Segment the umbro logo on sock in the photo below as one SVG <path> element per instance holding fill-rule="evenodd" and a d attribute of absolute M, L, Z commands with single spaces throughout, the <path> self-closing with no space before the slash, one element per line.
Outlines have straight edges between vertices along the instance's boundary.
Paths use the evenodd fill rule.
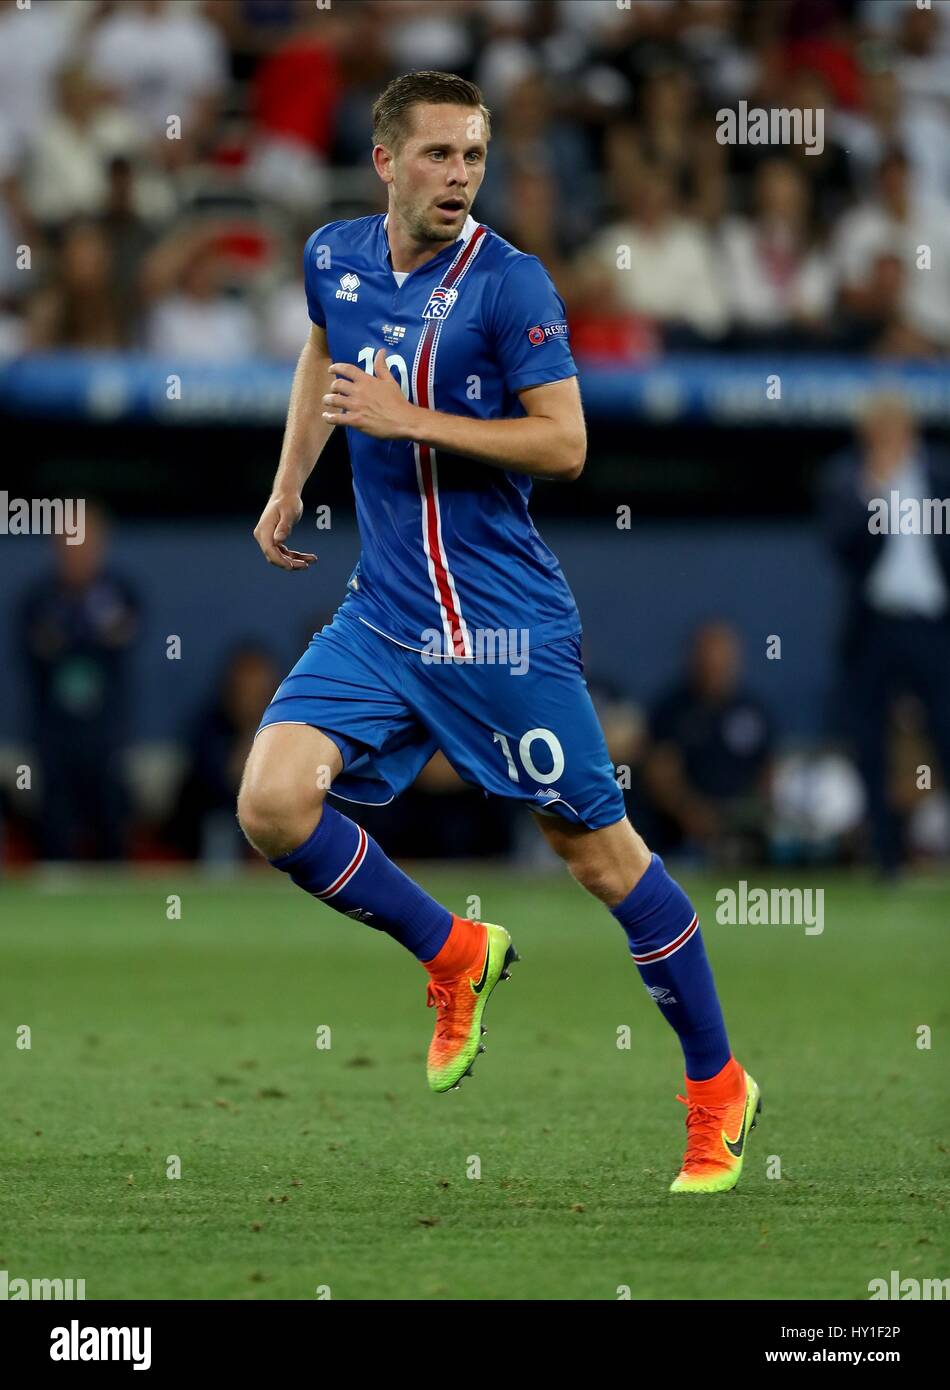
<path fill-rule="evenodd" d="M 678 1001 L 667 988 L 656 986 L 646 986 L 647 991 L 658 1005 L 669 1005 L 676 1004 Z"/>

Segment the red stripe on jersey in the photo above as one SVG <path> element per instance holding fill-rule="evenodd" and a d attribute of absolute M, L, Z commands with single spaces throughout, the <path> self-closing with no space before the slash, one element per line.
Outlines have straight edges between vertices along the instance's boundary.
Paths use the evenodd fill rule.
<path fill-rule="evenodd" d="M 449 269 L 442 283 L 449 288 L 460 277 L 478 244 L 487 232 L 484 226 L 477 226 L 457 259 Z"/>
<path fill-rule="evenodd" d="M 428 552 L 431 559 L 438 600 L 449 623 L 452 651 L 457 656 L 466 656 L 465 630 L 458 600 L 449 578 L 447 558 L 443 546 L 434 481 L 432 452 L 429 445 L 420 442 L 417 446 L 423 494 L 423 529 Z M 432 366 L 434 349 L 440 325 L 438 320 L 428 319 L 425 325 L 415 365 L 413 386 L 416 403 L 423 408 L 432 408 L 429 386 L 429 376 Z M 449 289 L 464 271 L 481 239 L 485 236 L 485 227 L 478 226 L 440 283 Z"/>
<path fill-rule="evenodd" d="M 443 611 L 449 619 L 453 654 L 465 656 L 465 650 L 461 614 L 449 582 L 445 552 L 442 544 L 434 484 L 430 445 L 420 442 L 418 446 L 420 470 L 423 488 L 424 532 L 433 567 L 438 597 Z M 417 361 L 415 389 L 416 401 L 422 408 L 432 408 L 429 392 L 429 373 L 437 324 L 431 320 L 426 323 L 421 349 Z"/>

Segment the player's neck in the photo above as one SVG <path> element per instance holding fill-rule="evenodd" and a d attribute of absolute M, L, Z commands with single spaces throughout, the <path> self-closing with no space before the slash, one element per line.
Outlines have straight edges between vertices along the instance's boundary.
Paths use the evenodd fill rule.
<path fill-rule="evenodd" d="M 390 250 L 390 257 L 393 271 L 400 273 L 410 273 L 439 254 L 448 243 L 417 242 L 394 215 L 390 208 L 384 227 Z"/>

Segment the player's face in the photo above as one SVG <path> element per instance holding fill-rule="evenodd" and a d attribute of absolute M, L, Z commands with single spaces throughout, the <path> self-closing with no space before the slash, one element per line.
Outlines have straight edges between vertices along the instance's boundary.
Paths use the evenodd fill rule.
<path fill-rule="evenodd" d="M 396 213 L 416 242 L 450 242 L 458 237 L 483 179 L 487 146 L 483 118 L 478 108 L 420 103 L 412 108 L 413 125 L 411 133 L 389 163 L 391 195 Z"/>

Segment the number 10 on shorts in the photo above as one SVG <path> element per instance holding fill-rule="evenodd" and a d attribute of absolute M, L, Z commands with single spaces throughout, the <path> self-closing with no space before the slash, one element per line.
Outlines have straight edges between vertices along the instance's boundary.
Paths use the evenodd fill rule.
<path fill-rule="evenodd" d="M 565 762 L 563 750 L 560 742 L 552 731 L 542 728 L 534 728 L 523 734 L 518 744 L 518 756 L 525 771 L 531 779 L 540 784 L 546 785 L 557 781 L 564 772 Z M 493 742 L 500 745 L 506 761 L 509 777 L 514 783 L 519 783 L 519 774 L 511 749 L 508 736 L 496 731 L 493 735 Z M 532 757 L 532 748 L 537 741 L 545 744 L 549 752 L 552 764 L 550 771 L 544 772 L 538 769 Z"/>

